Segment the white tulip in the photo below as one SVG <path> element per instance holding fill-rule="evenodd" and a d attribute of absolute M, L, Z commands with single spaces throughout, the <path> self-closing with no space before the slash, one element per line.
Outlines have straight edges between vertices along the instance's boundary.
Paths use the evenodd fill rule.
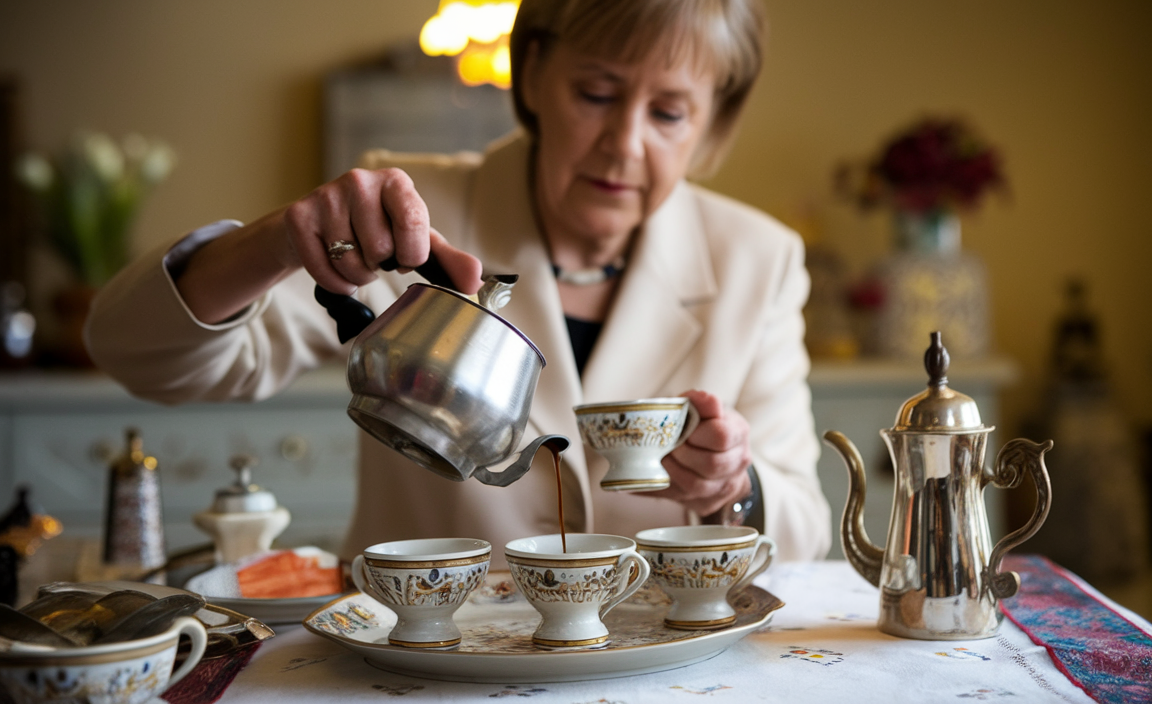
<path fill-rule="evenodd" d="M 16 178 L 27 187 L 36 191 L 47 191 L 53 184 L 55 180 L 55 172 L 50 162 L 40 154 L 34 153 L 26 153 L 16 162 Z"/>
<path fill-rule="evenodd" d="M 145 182 L 153 184 L 161 182 L 167 177 L 174 167 L 176 162 L 176 154 L 167 144 L 160 141 L 155 141 L 148 150 L 140 166 L 140 172 Z"/>
<path fill-rule="evenodd" d="M 100 133 L 82 133 L 79 137 L 80 152 L 88 166 L 105 182 L 113 182 L 119 180 L 124 172 L 124 156 L 117 144 L 107 135 Z"/>

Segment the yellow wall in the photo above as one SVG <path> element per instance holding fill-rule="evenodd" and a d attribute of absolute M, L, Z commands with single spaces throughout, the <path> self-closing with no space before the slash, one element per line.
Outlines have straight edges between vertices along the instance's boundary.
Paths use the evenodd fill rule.
<path fill-rule="evenodd" d="M 1107 357 L 1126 409 L 1144 425 L 1152 421 L 1152 297 L 1145 288 L 1152 255 L 1152 5 L 1144 0 L 976 0 L 956 4 L 915 0 L 766 0 L 772 27 L 767 66 L 731 158 L 710 185 L 790 220 L 803 208 L 815 209 L 825 241 L 841 249 L 858 271 L 888 249 L 888 227 L 881 216 L 861 216 L 831 196 L 829 172 L 840 158 L 869 155 L 886 134 L 926 111 L 963 114 L 1004 150 L 1012 186 L 1012 199 L 993 202 L 964 223 L 964 246 L 984 259 L 990 270 L 997 347 L 1020 362 L 1025 378 L 1007 397 L 1008 431 L 1034 403 L 1047 359 L 1052 322 L 1060 307 L 1061 283 L 1068 274 L 1086 275 L 1102 320 Z M 312 188 L 319 172 L 319 85 L 323 72 L 376 53 L 391 41 L 412 39 L 437 0 L 172 0 L 8 0 L 0 4 L 0 72 L 14 72 L 23 82 L 25 133 L 30 146 L 54 149 L 75 127 L 86 126 L 119 135 L 132 130 L 163 137 L 179 151 L 180 165 L 147 205 L 139 222 L 138 246 L 147 246 L 219 217 L 251 218 Z"/>

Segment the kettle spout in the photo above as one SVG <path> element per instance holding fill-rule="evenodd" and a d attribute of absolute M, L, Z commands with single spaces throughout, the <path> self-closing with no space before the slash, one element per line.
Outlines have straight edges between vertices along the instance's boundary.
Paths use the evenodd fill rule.
<path fill-rule="evenodd" d="M 883 557 L 883 550 L 871 542 L 866 532 L 863 521 L 863 515 L 866 492 L 866 484 L 864 464 L 859 452 L 853 443 L 842 433 L 835 431 L 827 431 L 823 436 L 825 443 L 838 451 L 845 463 L 849 474 L 849 491 L 841 522 L 841 537 L 843 550 L 846 557 L 859 574 L 875 586 L 879 587 Z"/>
<path fill-rule="evenodd" d="M 570 441 L 565 435 L 543 435 L 528 444 L 517 456 L 516 460 L 499 472 L 493 472 L 485 467 L 478 468 L 471 475 L 484 484 L 502 487 L 506 487 L 520 478 L 530 469 L 535 456 L 542 446 L 546 446 L 557 457 L 570 446 Z"/>

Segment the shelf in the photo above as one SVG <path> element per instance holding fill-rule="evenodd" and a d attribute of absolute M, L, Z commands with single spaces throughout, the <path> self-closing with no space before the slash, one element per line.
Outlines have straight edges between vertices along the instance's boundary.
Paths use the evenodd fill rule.
<path fill-rule="evenodd" d="M 839 390 L 901 386 L 923 386 L 928 378 L 922 364 L 915 361 L 902 361 L 882 359 L 863 359 L 844 361 L 813 360 L 809 381 L 814 393 Z M 991 357 L 981 361 L 951 364 L 948 371 L 949 385 L 962 391 L 965 385 L 974 385 L 1000 387 L 1014 384 L 1019 377 L 1019 366 L 1012 360 L 1005 357 Z"/>

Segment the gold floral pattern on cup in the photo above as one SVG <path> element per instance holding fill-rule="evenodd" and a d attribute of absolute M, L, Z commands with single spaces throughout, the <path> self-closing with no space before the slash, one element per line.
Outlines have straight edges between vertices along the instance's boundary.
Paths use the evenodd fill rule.
<path fill-rule="evenodd" d="M 521 593 L 541 615 L 541 622 L 531 637 L 534 646 L 545 649 L 586 648 L 605 647 L 611 635 L 601 619 L 609 611 L 640 588 L 649 575 L 648 563 L 635 551 L 635 541 L 621 536 L 589 534 L 567 534 L 568 552 L 563 552 L 561 536 L 552 535 L 514 540 L 506 545 L 505 554 L 512 577 Z"/>
<path fill-rule="evenodd" d="M 710 630 L 727 627 L 735 623 L 736 613 L 726 599 L 730 592 L 744 587 L 768 567 L 775 552 L 775 544 L 750 527 L 726 526 L 679 526 L 642 531 L 636 535 L 637 549 L 650 565 L 652 580 L 674 601 L 663 622 L 669 627 L 682 630 Z"/>
<path fill-rule="evenodd" d="M 450 649 L 460 645 L 462 637 L 452 615 L 484 581 L 487 574 L 491 555 L 491 545 L 485 541 L 467 538 L 445 538 L 399 541 L 378 544 L 366 549 L 352 561 L 352 578 L 358 589 L 396 613 L 398 620 L 387 638 L 390 645 L 420 649 Z"/>
<path fill-rule="evenodd" d="M 609 462 L 609 470 L 600 482 L 601 488 L 608 491 L 654 491 L 667 488 L 671 480 L 661 464 L 662 458 L 684 442 L 699 422 L 699 415 L 688 399 L 681 397 L 669 397 L 605 403 L 586 404 L 573 408 L 582 439 Z"/>

